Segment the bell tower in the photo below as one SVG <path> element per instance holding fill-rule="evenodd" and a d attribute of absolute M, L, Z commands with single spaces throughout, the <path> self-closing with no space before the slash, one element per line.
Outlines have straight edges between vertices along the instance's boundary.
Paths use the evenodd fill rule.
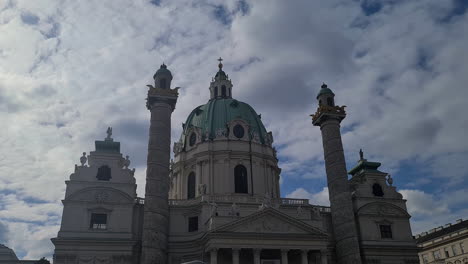
<path fill-rule="evenodd" d="M 151 113 L 148 148 L 144 214 L 142 248 L 141 264 L 163 264 L 167 263 L 167 246 L 169 227 L 169 208 L 168 203 L 169 181 L 169 167 L 171 135 L 171 116 L 176 104 L 178 96 L 178 88 L 172 89 L 170 87 L 172 76 L 171 72 L 167 68 L 164 63 L 154 76 L 155 86 L 149 85 L 147 100 L 146 106 Z"/>
<path fill-rule="evenodd" d="M 323 84 L 317 98 L 319 106 L 315 114 L 312 115 L 312 125 L 320 127 L 321 131 L 324 151 L 324 155 L 331 208 L 332 223 L 336 244 L 337 263 L 348 264 L 362 264 L 356 223 L 348 180 L 346 166 L 341 137 L 340 126 L 341 121 L 346 117 L 345 106 L 335 106 L 334 98 L 335 94 L 328 88 L 326 84 Z"/>

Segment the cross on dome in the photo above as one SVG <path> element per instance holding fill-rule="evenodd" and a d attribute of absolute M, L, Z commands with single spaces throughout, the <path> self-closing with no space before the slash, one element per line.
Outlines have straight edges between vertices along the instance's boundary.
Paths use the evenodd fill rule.
<path fill-rule="evenodd" d="M 219 62 L 218 66 L 220 70 L 222 70 L 223 64 L 222 63 L 223 59 L 220 57 L 218 60 Z"/>

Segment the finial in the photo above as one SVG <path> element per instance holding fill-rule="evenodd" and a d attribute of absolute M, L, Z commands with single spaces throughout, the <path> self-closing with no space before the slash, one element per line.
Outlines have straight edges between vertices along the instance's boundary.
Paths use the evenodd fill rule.
<path fill-rule="evenodd" d="M 323 82 L 322 86 L 320 87 L 323 88 L 327 88 L 327 85 Z"/>
<path fill-rule="evenodd" d="M 166 69 L 167 67 L 164 62 L 163 63 L 160 67 L 161 68 L 162 68 Z"/>
<path fill-rule="evenodd" d="M 82 167 L 84 167 L 87 161 L 86 152 L 83 152 L 83 156 L 81 157 L 80 158 L 80 162 Z"/>
<path fill-rule="evenodd" d="M 364 156 L 363 158 L 364 154 L 361 148 L 359 152 L 360 158 L 360 160 L 363 160 L 364 158 Z"/>
<path fill-rule="evenodd" d="M 220 70 L 222 70 L 223 64 L 222 63 L 223 59 L 220 57 L 218 60 L 219 62 L 218 66 Z"/>

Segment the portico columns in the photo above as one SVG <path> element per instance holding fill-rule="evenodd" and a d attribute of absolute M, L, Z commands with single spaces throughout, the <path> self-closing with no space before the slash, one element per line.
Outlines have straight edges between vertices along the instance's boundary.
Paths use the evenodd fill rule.
<path fill-rule="evenodd" d="M 320 251 L 321 255 L 321 264 L 325 264 L 329 263 L 327 261 L 327 252 L 326 250 L 322 250 Z"/>
<path fill-rule="evenodd" d="M 288 251 L 290 250 L 286 249 L 281 249 L 281 264 L 288 264 Z"/>
<path fill-rule="evenodd" d="M 239 250 L 241 250 L 237 248 L 233 248 L 232 251 L 232 263 L 235 264 L 239 264 Z"/>
<path fill-rule="evenodd" d="M 301 250 L 301 264 L 308 264 L 308 250 Z"/>
<path fill-rule="evenodd" d="M 216 247 L 215 249 L 211 249 L 210 254 L 210 264 L 217 264 L 217 250 L 218 250 Z"/>
<path fill-rule="evenodd" d="M 261 264 L 260 259 L 260 257 L 261 249 L 257 249 L 259 248 L 255 249 L 254 250 L 254 264 Z"/>

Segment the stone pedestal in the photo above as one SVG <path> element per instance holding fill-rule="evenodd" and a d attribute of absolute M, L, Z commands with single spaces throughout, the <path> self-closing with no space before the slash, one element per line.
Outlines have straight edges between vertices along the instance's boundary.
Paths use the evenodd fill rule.
<path fill-rule="evenodd" d="M 145 197 L 143 230 L 142 249 L 141 264 L 167 264 L 167 245 L 169 226 L 169 210 L 168 206 L 169 176 L 170 145 L 171 141 L 171 115 L 175 107 L 178 94 L 177 90 L 163 89 L 153 87 L 148 91 L 147 106 L 151 113 L 151 119 L 149 135 Z"/>

